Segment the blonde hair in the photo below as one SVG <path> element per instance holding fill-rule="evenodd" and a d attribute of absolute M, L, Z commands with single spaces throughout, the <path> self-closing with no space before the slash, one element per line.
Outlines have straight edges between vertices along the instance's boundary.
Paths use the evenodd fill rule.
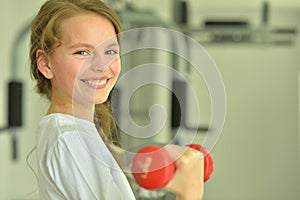
<path fill-rule="evenodd" d="M 47 0 L 42 6 L 31 24 L 30 52 L 31 70 L 31 75 L 36 81 L 36 91 L 43 96 L 46 96 L 50 101 L 51 97 L 51 90 L 52 88 L 50 80 L 44 77 L 42 73 L 38 70 L 37 63 L 36 53 L 38 49 L 43 50 L 45 54 L 50 55 L 53 51 L 60 43 L 60 26 L 63 21 L 71 17 L 86 13 L 93 12 L 105 17 L 110 20 L 114 27 L 117 35 L 121 32 L 121 27 L 120 22 L 116 14 L 113 10 L 100 0 Z M 111 141 L 116 142 L 117 138 L 116 126 L 111 112 L 111 108 L 109 100 L 104 103 L 96 105 L 95 114 L 95 121 L 98 121 L 106 137 Z"/>

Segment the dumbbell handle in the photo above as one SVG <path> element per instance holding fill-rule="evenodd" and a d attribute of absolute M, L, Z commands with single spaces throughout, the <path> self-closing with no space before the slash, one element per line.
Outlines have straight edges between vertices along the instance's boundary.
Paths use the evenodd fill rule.
<path fill-rule="evenodd" d="M 146 146 L 138 150 L 133 159 L 132 164 L 132 174 L 136 182 L 142 187 L 149 190 L 155 190 L 160 189 L 167 185 L 167 184 L 171 179 L 176 169 L 174 162 L 168 153 L 168 152 L 159 146 Z M 207 181 L 210 177 L 213 171 L 213 159 L 211 155 L 206 149 L 201 146 L 197 144 L 189 144 L 188 147 L 198 150 L 204 154 L 204 181 Z"/>

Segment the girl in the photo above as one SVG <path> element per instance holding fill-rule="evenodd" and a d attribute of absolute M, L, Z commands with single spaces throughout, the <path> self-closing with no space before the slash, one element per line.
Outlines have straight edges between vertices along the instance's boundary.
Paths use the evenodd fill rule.
<path fill-rule="evenodd" d="M 109 94 L 116 82 L 121 69 L 119 55 L 119 40 L 118 35 L 121 31 L 120 23 L 115 13 L 105 4 L 99 0 L 48 0 L 43 5 L 32 23 L 31 44 L 30 48 L 31 70 L 32 75 L 37 81 L 36 85 L 38 93 L 45 96 L 51 101 L 47 114 L 41 120 L 38 127 L 37 145 L 39 186 L 41 199 L 127 199 L 135 199 L 129 184 L 118 163 L 118 158 L 115 145 L 116 139 L 114 122 L 110 109 L 108 98 Z M 176 162 L 176 172 L 166 188 L 174 193 L 180 199 L 201 199 L 203 195 L 203 160 L 199 159 L 199 152 L 189 148 Z M 180 147 L 173 146 L 173 151 Z"/>

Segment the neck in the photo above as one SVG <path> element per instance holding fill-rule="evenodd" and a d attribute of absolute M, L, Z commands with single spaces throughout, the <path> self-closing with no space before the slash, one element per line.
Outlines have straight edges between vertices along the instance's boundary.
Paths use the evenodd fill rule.
<path fill-rule="evenodd" d="M 77 117 L 78 118 L 84 119 L 89 121 L 94 122 L 94 118 L 95 106 L 93 105 L 84 105 L 77 103 L 68 103 L 64 102 L 62 103 L 59 101 L 54 100 L 56 99 L 52 99 L 51 102 L 50 106 L 48 110 L 47 114 L 58 113 L 66 114 Z"/>

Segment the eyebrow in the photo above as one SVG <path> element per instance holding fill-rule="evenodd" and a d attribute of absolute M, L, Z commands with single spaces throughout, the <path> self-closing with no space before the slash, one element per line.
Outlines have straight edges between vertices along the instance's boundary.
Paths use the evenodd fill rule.
<path fill-rule="evenodd" d="M 78 43 L 72 45 L 67 48 L 72 49 L 73 49 L 81 47 L 85 47 L 89 49 L 93 49 L 93 51 L 96 47 L 90 44 L 86 43 L 80 43 L 82 42 Z M 119 43 L 117 42 L 113 42 L 108 44 L 107 43 L 106 48 L 117 47 L 119 46 Z"/>
<path fill-rule="evenodd" d="M 114 42 L 109 44 L 105 47 L 109 47 L 107 48 L 112 47 L 119 47 L 119 43 L 118 42 Z"/>
<path fill-rule="evenodd" d="M 90 49 L 94 49 L 95 47 L 93 45 L 85 43 L 78 43 L 74 44 L 68 47 L 69 49 L 73 49 L 81 47 L 85 47 Z"/>

